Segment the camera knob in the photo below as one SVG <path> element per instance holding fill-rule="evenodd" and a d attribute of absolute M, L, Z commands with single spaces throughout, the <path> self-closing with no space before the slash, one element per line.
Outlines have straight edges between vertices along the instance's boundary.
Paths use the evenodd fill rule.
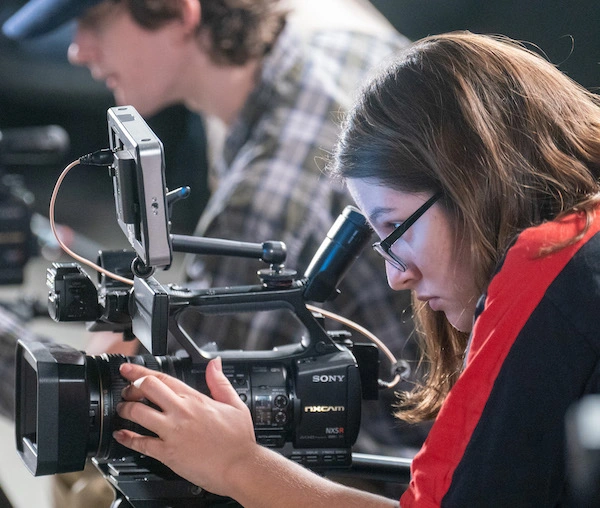
<path fill-rule="evenodd" d="M 276 424 L 282 425 L 286 423 L 288 418 L 286 413 L 282 411 L 278 411 L 275 415 L 274 419 Z"/>
<path fill-rule="evenodd" d="M 289 400 L 288 399 L 285 395 L 277 395 L 274 400 L 274 406 L 281 409 L 281 408 L 285 408 L 288 404 Z"/>
<path fill-rule="evenodd" d="M 271 289 L 283 289 L 291 287 L 297 274 L 295 270 L 288 269 L 281 267 L 276 268 L 262 269 L 256 272 L 264 287 Z"/>

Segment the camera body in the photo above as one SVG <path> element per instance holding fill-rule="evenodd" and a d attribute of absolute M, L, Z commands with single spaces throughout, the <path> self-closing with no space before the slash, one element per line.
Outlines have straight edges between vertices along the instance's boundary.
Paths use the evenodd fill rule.
<path fill-rule="evenodd" d="M 117 107 L 108 111 L 109 137 L 114 159 L 108 170 L 113 180 L 118 221 L 134 250 L 114 253 L 100 252 L 99 265 L 133 280 L 132 287 L 102 274 L 96 284 L 76 263 L 54 264 L 48 271 L 49 313 L 56 321 L 87 321 L 89 329 L 120 331 L 137 338 L 148 353 L 136 356 L 108 355 L 90 356 L 67 345 L 18 342 L 17 351 L 16 402 L 16 448 L 34 476 L 81 470 L 89 457 L 130 503 L 167 498 L 166 506 L 198 494 L 198 489 L 176 476 L 159 463 L 118 445 L 111 437 L 117 428 L 132 428 L 141 433 L 148 432 L 119 417 L 115 410 L 126 382 L 119 374 L 119 366 L 125 362 L 137 363 L 174 376 L 203 393 L 208 393 L 204 378 L 207 362 L 220 355 L 225 374 L 251 411 L 257 441 L 310 468 L 323 471 L 349 466 L 360 426 L 361 400 L 378 398 L 378 349 L 372 344 L 354 343 L 346 331 L 326 331 L 322 314 L 308 308 L 307 302 L 325 302 L 337 293 L 337 285 L 372 236 L 365 218 L 350 205 L 337 218 L 302 278 L 284 265 L 286 250 L 282 242 L 269 241 L 258 244 L 168 234 L 169 193 L 165 187 L 162 145 L 133 107 Z M 291 311 L 307 330 L 298 342 L 266 351 L 217 350 L 214 344 L 199 345 L 179 323 L 187 311 L 222 314 L 279 310 Z M 269 267 L 258 271 L 259 282 L 255 285 L 192 290 L 173 284 L 162 285 L 153 275 L 155 269 L 169 267 L 173 251 L 251 257 L 264 261 Z M 170 355 L 166 344 L 175 342 L 182 350 Z"/>
<path fill-rule="evenodd" d="M 201 392 L 209 394 L 204 379 L 207 361 L 192 361 L 189 356 L 163 356 L 141 355 L 130 357 L 115 355 L 90 356 L 69 346 L 57 344 L 19 343 L 17 354 L 17 448 L 29 470 L 36 476 L 82 470 L 88 457 L 115 464 L 137 460 L 136 454 L 118 445 L 112 438 L 112 432 L 118 428 L 132 428 L 133 424 L 120 418 L 115 411 L 126 383 L 118 374 L 119 366 L 125 362 L 136 363 L 174 376 Z M 359 431 L 362 388 L 359 368 L 352 350 L 346 347 L 336 347 L 315 355 L 291 346 L 277 355 L 253 355 L 250 359 L 247 353 L 221 352 L 224 372 L 241 398 L 248 406 L 252 416 L 257 442 L 278 451 L 289 458 L 312 469 L 323 470 L 350 466 L 351 450 Z M 368 355 L 373 367 L 377 364 L 376 349 L 367 346 L 361 353 Z"/>

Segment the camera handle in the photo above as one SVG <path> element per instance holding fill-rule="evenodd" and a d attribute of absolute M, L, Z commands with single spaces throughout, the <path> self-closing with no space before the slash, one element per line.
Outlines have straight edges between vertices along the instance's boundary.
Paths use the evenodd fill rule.
<path fill-rule="evenodd" d="M 169 331 L 193 360 L 205 360 L 211 357 L 178 325 L 178 317 L 180 313 L 189 309 L 195 309 L 202 313 L 216 313 L 223 314 L 248 311 L 276 309 L 285 309 L 293 311 L 308 331 L 308 338 L 304 338 L 298 346 L 298 353 L 307 354 L 313 350 L 318 354 L 338 350 L 339 346 L 334 342 L 307 307 L 304 301 L 305 279 L 296 280 L 290 279 L 288 287 L 274 289 L 265 285 L 241 286 L 226 288 L 213 288 L 202 290 L 192 290 L 185 288 L 163 286 L 153 277 L 145 279 L 135 277 L 133 292 L 136 298 L 131 302 L 132 318 L 132 332 L 152 355 L 160 356 L 167 354 L 167 338 Z M 278 353 L 256 351 L 251 353 L 259 358 L 261 354 L 267 354 L 272 359 Z M 282 350 L 281 355 L 290 355 L 290 350 Z M 221 356 L 227 356 L 227 351 L 220 351 Z"/>

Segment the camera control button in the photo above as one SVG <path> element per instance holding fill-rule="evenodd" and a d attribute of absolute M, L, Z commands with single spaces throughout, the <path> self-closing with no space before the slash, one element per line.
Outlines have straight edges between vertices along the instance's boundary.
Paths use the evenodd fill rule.
<path fill-rule="evenodd" d="M 275 414 L 275 422 L 278 424 L 283 424 L 287 423 L 288 418 L 286 413 L 282 411 L 280 411 Z"/>
<path fill-rule="evenodd" d="M 277 395 L 274 400 L 274 406 L 278 408 L 285 408 L 288 404 L 289 400 L 288 399 L 285 395 Z"/>

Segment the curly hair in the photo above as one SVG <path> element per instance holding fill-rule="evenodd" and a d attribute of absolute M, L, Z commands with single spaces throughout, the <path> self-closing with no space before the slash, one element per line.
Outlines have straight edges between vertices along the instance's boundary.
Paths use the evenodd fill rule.
<path fill-rule="evenodd" d="M 286 11 L 280 7 L 280 0 L 199 0 L 201 7 L 201 21 L 197 31 L 208 35 L 209 45 L 206 49 L 215 63 L 237 65 L 242 65 L 251 59 L 263 57 L 269 51 L 285 24 Z M 179 18 L 181 14 L 181 0 L 112 0 L 122 2 L 127 6 L 133 17 L 142 27 L 152 30 L 159 28 L 171 20 Z"/>

